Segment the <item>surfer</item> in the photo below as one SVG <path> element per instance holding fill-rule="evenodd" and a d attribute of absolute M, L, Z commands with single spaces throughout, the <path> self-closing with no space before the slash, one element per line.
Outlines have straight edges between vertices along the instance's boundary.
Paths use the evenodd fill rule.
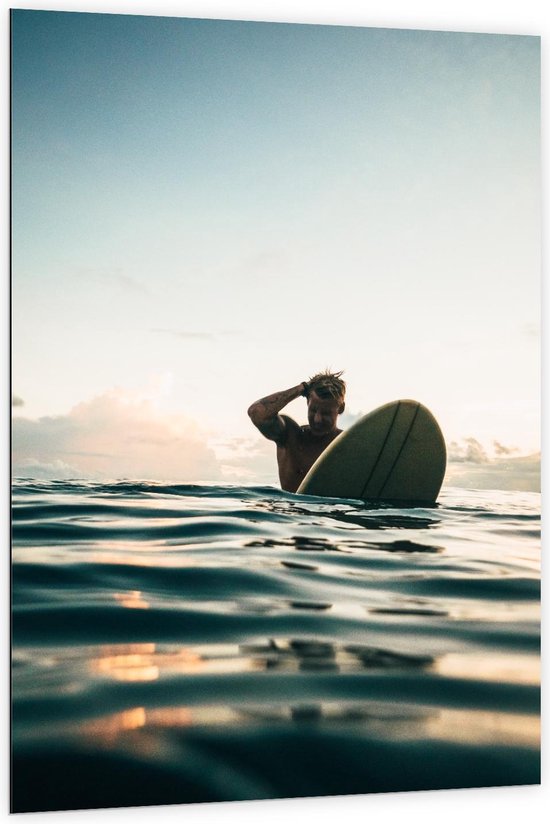
<path fill-rule="evenodd" d="M 289 389 L 272 394 L 253 403 L 247 411 L 252 422 L 267 439 L 274 441 L 277 447 L 277 458 L 280 482 L 284 491 L 295 492 L 310 468 L 319 456 L 341 431 L 336 427 L 338 415 L 344 412 L 346 384 L 341 378 L 342 372 L 332 373 L 327 370 Z M 290 416 L 278 414 L 286 405 L 301 396 L 307 398 L 308 425 L 299 426 Z"/>

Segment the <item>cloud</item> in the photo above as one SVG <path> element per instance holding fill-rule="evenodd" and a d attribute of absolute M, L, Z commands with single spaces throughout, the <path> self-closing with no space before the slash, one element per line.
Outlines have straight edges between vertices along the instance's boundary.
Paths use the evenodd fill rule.
<path fill-rule="evenodd" d="M 466 488 L 493 489 L 540 492 L 540 453 L 511 457 L 519 450 L 515 447 L 510 447 L 493 440 L 494 455 L 490 456 L 482 445 L 474 438 L 464 438 L 461 444 L 453 440 L 448 447 L 448 465 L 445 480 L 445 485 Z"/>
<path fill-rule="evenodd" d="M 275 445 L 259 436 L 213 440 L 195 422 L 183 415 L 161 414 L 150 399 L 139 398 L 118 390 L 111 391 L 75 406 L 68 414 L 35 419 L 14 416 L 12 429 L 13 451 L 13 472 L 15 477 L 67 479 L 71 478 L 110 479 L 128 478 L 199 483 L 206 482 L 278 485 Z M 540 454 L 517 455 L 517 448 L 493 441 L 491 450 L 472 437 L 449 443 L 445 485 L 469 488 L 540 491 Z M 362 414 L 347 416 L 342 423 L 348 426 Z"/>
<path fill-rule="evenodd" d="M 66 463 L 58 459 L 48 463 L 42 462 L 32 457 L 23 459 L 17 468 L 16 477 L 21 478 L 66 480 L 80 478 L 82 477 L 77 468 Z"/>
<path fill-rule="evenodd" d="M 366 414 L 362 411 L 355 413 L 348 412 L 347 408 L 338 419 L 338 427 L 342 429 L 348 429 L 355 423 L 359 420 Z"/>
<path fill-rule="evenodd" d="M 224 479 L 231 483 L 235 483 L 259 485 L 279 485 L 275 444 L 263 438 L 255 437 L 249 438 L 238 438 L 212 441 L 211 446 L 215 449 Z"/>
<path fill-rule="evenodd" d="M 118 289 L 128 293 L 135 293 L 151 297 L 152 293 L 149 287 L 141 281 L 131 275 L 127 274 L 121 267 L 103 267 L 97 268 L 79 264 L 73 264 L 72 270 L 76 276 L 90 284 L 98 284 L 103 288 L 113 288 Z"/>
<path fill-rule="evenodd" d="M 12 408 L 16 407 L 20 407 L 24 406 L 24 400 L 20 397 L 16 395 L 12 395 L 12 400 L 11 402 Z"/>
<path fill-rule="evenodd" d="M 179 415 L 161 415 L 149 400 L 141 400 L 120 391 L 112 391 L 76 406 L 68 414 L 34 420 L 22 417 L 15 418 L 13 425 L 13 476 L 30 477 L 30 471 L 36 471 L 35 477 L 67 478 L 70 471 L 73 477 L 100 479 L 126 478 L 197 482 L 220 480 L 222 475 L 215 453 L 206 445 L 206 437 L 194 421 Z"/>
<path fill-rule="evenodd" d="M 493 444 L 495 452 L 498 456 L 510 455 L 519 451 L 516 447 L 506 447 L 496 440 L 494 440 Z"/>
<path fill-rule="evenodd" d="M 484 464 L 488 462 L 489 458 L 483 446 L 474 438 L 465 438 L 462 445 L 455 441 L 451 442 L 448 447 L 448 458 L 449 462 L 460 463 L 465 463 Z"/>
<path fill-rule="evenodd" d="M 114 270 L 106 277 L 113 283 L 117 285 L 125 291 L 135 292 L 147 295 L 151 295 L 150 289 L 140 281 L 131 276 L 124 273 L 119 270 Z"/>

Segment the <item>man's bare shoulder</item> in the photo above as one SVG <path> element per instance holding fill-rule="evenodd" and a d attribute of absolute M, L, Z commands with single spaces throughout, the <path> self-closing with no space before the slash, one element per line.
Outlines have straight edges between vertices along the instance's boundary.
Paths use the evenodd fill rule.
<path fill-rule="evenodd" d="M 288 441 L 290 440 L 294 442 L 303 438 L 303 431 L 305 427 L 300 426 L 294 419 L 286 415 L 280 415 L 279 417 L 283 419 L 284 423 L 284 430 L 285 434 L 284 441 L 279 445 L 285 446 Z"/>
<path fill-rule="evenodd" d="M 285 447 L 289 438 L 294 442 L 299 436 L 300 427 L 293 419 L 285 415 L 278 415 L 272 419 L 255 424 L 264 437 L 275 442 L 280 447 Z"/>

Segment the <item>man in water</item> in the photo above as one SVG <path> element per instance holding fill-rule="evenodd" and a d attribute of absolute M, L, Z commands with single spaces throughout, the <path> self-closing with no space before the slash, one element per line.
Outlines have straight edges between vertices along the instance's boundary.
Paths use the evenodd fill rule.
<path fill-rule="evenodd" d="M 266 438 L 275 442 L 277 446 L 277 457 L 280 481 L 283 491 L 295 492 L 313 463 L 342 430 L 336 427 L 338 415 L 344 412 L 346 384 L 341 378 L 342 372 L 332 373 L 327 370 L 291 388 L 263 398 L 253 403 L 248 410 L 248 414 L 254 424 Z M 278 414 L 287 404 L 303 395 L 307 400 L 308 426 L 299 426 L 291 417 Z"/>

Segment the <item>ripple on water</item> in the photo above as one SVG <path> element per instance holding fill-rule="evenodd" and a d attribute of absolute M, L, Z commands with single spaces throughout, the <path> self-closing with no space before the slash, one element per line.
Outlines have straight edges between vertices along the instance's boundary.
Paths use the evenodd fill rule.
<path fill-rule="evenodd" d="M 13 707 L 14 803 L 19 811 L 294 796 L 539 782 L 540 496 L 445 490 L 436 508 L 400 507 L 290 495 L 274 488 L 135 482 L 23 482 L 14 484 L 13 579 Z"/>

